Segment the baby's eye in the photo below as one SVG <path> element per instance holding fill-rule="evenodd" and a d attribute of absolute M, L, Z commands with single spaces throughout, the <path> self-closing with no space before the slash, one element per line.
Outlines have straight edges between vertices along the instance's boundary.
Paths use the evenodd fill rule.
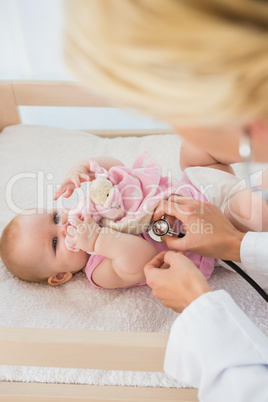
<path fill-rule="evenodd" d="M 54 213 L 53 218 L 55 224 L 58 224 L 60 220 L 58 213 Z"/>
<path fill-rule="evenodd" d="M 56 251 L 57 243 L 57 238 L 54 238 L 52 241 L 52 245 L 54 250 Z"/>

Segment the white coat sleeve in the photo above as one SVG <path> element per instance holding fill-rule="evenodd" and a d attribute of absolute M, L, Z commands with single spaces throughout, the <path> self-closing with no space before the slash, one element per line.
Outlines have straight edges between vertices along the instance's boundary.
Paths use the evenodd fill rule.
<path fill-rule="evenodd" d="M 199 388 L 199 400 L 206 402 L 253 402 L 261 402 L 268 401 L 268 339 L 240 309 L 229 295 L 222 290 L 205 293 L 189 305 L 175 321 L 170 334 L 165 357 L 165 372 L 174 378 L 193 387 Z"/>
<path fill-rule="evenodd" d="M 241 260 L 242 264 L 242 268 L 258 283 L 259 283 L 262 288 L 268 292 L 268 232 L 248 232 L 244 237 L 241 244 L 240 253 Z"/>

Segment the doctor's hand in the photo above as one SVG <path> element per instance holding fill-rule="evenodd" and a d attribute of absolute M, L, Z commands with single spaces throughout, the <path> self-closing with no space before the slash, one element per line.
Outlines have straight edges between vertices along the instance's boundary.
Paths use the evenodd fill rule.
<path fill-rule="evenodd" d="M 168 236 L 163 238 L 169 248 L 175 250 L 186 252 L 191 252 L 208 257 L 237 261 L 241 261 L 240 256 L 240 249 L 242 240 L 245 234 L 237 230 L 229 221 L 217 206 L 210 203 L 172 195 L 168 201 L 162 201 L 154 213 L 153 220 L 159 219 L 164 215 L 171 222 L 171 227 L 174 222 L 175 218 L 182 221 L 184 230 L 186 234 L 183 238 L 179 238 Z"/>
<path fill-rule="evenodd" d="M 153 296 L 161 300 L 163 305 L 177 312 L 181 312 L 191 303 L 200 296 L 205 293 L 212 291 L 205 278 L 199 270 L 185 255 L 171 251 L 164 251 L 156 256 L 149 262 L 146 265 L 144 269 L 147 283 L 152 289 Z"/>

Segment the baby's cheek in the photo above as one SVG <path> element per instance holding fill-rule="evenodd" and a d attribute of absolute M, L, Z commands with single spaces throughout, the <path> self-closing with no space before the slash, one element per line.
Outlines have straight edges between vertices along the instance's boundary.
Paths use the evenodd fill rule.
<path fill-rule="evenodd" d="M 86 252 L 82 250 L 79 250 L 79 252 L 75 254 L 75 257 L 77 257 L 77 260 L 83 264 L 83 263 L 87 264 L 86 263 L 89 257 L 89 254 Z"/>
<path fill-rule="evenodd" d="M 80 271 L 81 269 L 85 267 L 89 258 L 89 254 L 88 254 L 85 252 L 80 250 L 77 252 L 66 250 L 65 258 L 65 262 L 66 262 L 65 266 L 68 266 L 68 270 L 74 272 Z"/>

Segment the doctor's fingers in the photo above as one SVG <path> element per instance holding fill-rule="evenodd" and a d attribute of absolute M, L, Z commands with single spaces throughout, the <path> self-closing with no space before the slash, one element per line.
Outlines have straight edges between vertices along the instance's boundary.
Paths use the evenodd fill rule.
<path fill-rule="evenodd" d="M 186 307 L 194 300 L 202 294 L 212 290 L 209 286 L 205 278 L 192 261 L 182 254 L 169 251 L 164 254 L 163 261 L 171 267 L 165 270 L 156 268 L 152 269 L 149 268 L 146 276 L 147 284 L 152 288 L 152 292 L 155 297 L 161 300 L 162 304 L 166 307 L 170 308 L 177 312 L 181 312 Z"/>
<path fill-rule="evenodd" d="M 161 300 L 162 304 L 166 307 L 171 308 L 175 311 L 180 312 L 182 308 L 176 297 L 170 296 L 174 293 L 171 288 L 175 286 L 175 293 L 177 296 L 178 292 L 177 286 L 174 283 L 172 276 L 173 275 L 170 269 L 163 269 L 155 268 L 151 266 L 147 267 L 145 271 L 146 281 L 149 287 L 151 287 L 153 296 L 158 299 Z"/>
<path fill-rule="evenodd" d="M 145 265 L 144 270 L 146 278 L 147 284 L 151 287 L 155 287 L 155 283 L 157 287 L 158 285 L 158 281 L 161 285 L 162 272 L 165 272 L 170 266 L 168 262 L 167 264 L 166 254 L 176 254 L 175 252 L 169 251 L 163 251 L 157 255 L 150 261 Z M 168 260 L 172 261 L 172 257 Z"/>
<path fill-rule="evenodd" d="M 156 297 L 155 293 L 158 289 L 163 287 L 163 285 L 166 281 L 165 277 L 168 270 L 166 269 L 156 268 L 147 264 L 144 270 L 147 284 L 152 290 L 153 291 L 153 295 Z"/>
<path fill-rule="evenodd" d="M 171 236 L 167 235 L 162 238 L 165 242 L 170 251 L 171 250 L 182 252 L 185 252 L 192 251 L 193 248 L 195 244 L 195 237 L 189 235 L 191 234 L 186 234 L 183 238 L 179 238 L 174 236 Z"/>
<path fill-rule="evenodd" d="M 189 219 L 189 217 L 194 215 L 200 211 L 202 203 L 200 201 L 179 197 L 172 199 L 175 201 L 166 200 L 162 201 L 157 208 L 154 214 L 153 219 L 155 220 L 159 219 L 164 215 L 168 215 L 176 218 L 184 222 L 184 221 Z"/>
<path fill-rule="evenodd" d="M 161 268 L 164 263 L 164 257 L 167 252 L 168 251 L 163 251 L 158 254 L 151 260 L 146 264 L 144 269 L 148 270 L 156 268 Z"/>

